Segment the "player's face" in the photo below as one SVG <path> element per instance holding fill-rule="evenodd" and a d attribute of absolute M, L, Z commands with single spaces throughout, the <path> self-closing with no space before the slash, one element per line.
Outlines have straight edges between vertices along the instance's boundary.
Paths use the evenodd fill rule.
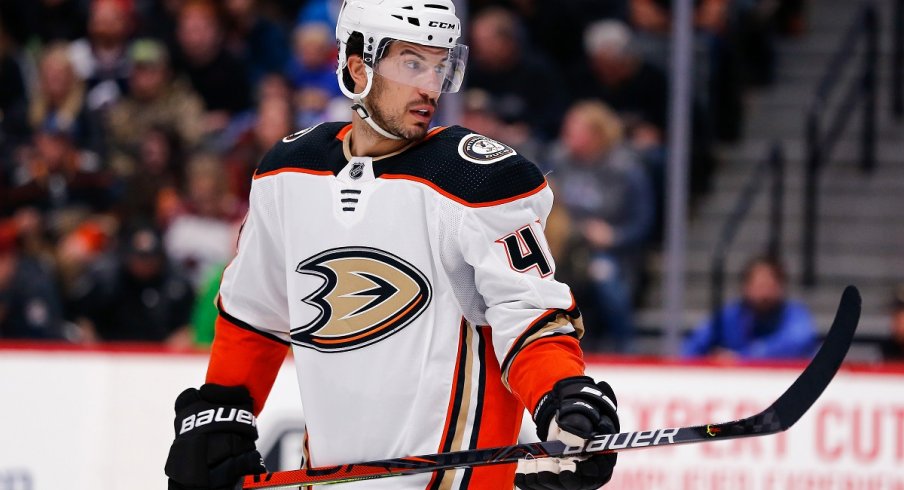
<path fill-rule="evenodd" d="M 440 48 L 433 48 L 405 42 L 392 42 L 379 64 L 370 96 L 372 117 L 381 127 L 408 140 L 420 139 L 425 136 L 435 113 L 442 84 L 442 77 L 437 68 L 442 66 L 448 54 L 447 50 Z"/>
<path fill-rule="evenodd" d="M 904 310 L 898 310 L 893 314 L 892 325 L 892 336 L 900 343 L 904 344 Z"/>
<path fill-rule="evenodd" d="M 784 298 L 784 287 L 780 280 L 769 266 L 759 265 L 752 269 L 744 285 L 744 298 L 747 304 L 753 308 L 756 312 L 764 314 L 770 312 L 782 302 Z"/>

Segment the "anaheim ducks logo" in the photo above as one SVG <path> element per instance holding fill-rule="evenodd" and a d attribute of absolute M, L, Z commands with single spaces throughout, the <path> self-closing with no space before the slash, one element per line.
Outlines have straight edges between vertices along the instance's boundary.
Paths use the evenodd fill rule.
<path fill-rule="evenodd" d="M 294 343 L 323 352 L 340 352 L 360 348 L 382 340 L 406 327 L 425 310 L 431 299 L 431 288 L 425 276 L 413 266 L 402 259 L 382 250 L 365 247 L 345 247 L 325 251 L 298 264 L 296 272 L 320 277 L 325 281 L 321 287 L 302 301 L 319 309 L 321 313 L 306 325 L 293 329 L 291 335 Z"/>

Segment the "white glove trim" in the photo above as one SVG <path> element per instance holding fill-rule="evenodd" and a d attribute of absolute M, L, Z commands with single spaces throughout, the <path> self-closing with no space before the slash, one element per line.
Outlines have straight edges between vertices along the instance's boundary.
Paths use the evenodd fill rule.
<path fill-rule="evenodd" d="M 547 440 L 558 440 L 570 447 L 582 447 L 586 444 L 587 440 L 560 428 L 558 425 L 555 417 L 550 422 Z"/>

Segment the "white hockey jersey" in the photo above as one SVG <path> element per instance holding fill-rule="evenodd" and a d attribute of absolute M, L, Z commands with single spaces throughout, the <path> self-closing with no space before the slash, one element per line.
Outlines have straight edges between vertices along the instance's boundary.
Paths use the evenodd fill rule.
<path fill-rule="evenodd" d="M 220 292 L 221 317 L 238 326 L 292 346 L 307 425 L 307 465 L 311 467 L 510 444 L 516 441 L 523 405 L 507 388 L 508 370 L 517 353 L 536 340 L 581 335 L 580 317 L 569 288 L 553 279 L 554 266 L 542 231 L 554 197 L 539 170 L 509 147 L 460 127 L 437 128 L 424 140 L 397 153 L 377 158 L 350 156 L 348 140 L 349 123 L 326 123 L 286 137 L 267 154 L 257 171 L 251 191 L 249 214 L 241 232 L 237 255 L 224 274 Z M 460 470 L 346 484 L 351 489 L 431 489 L 500 488 L 511 488 L 512 467 L 484 471 Z"/>

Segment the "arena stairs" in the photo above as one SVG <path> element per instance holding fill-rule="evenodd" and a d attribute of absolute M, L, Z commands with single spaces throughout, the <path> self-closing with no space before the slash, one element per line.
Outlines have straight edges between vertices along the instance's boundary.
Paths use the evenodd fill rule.
<path fill-rule="evenodd" d="M 778 48 L 779 61 L 775 83 L 748 95 L 744 137 L 739 143 L 720 149 L 721 163 L 714 178 L 713 190 L 695 205 L 689 222 L 685 329 L 691 328 L 707 316 L 710 302 L 710 267 L 718 235 L 756 164 L 765 157 L 773 141 L 781 141 L 786 155 L 784 218 L 782 249 L 791 280 L 790 295 L 805 302 L 813 310 L 821 333 L 827 331 L 843 287 L 850 283 L 859 287 L 863 297 L 863 315 L 851 358 L 867 362 L 879 358 L 873 340 L 888 335 L 890 299 L 895 286 L 904 283 L 904 121 L 895 121 L 891 113 L 892 12 L 894 0 L 878 0 L 880 28 L 877 169 L 868 175 L 859 168 L 859 110 L 852 120 L 822 172 L 818 230 L 817 285 L 809 289 L 801 285 L 801 239 L 803 235 L 803 186 L 805 170 L 805 117 L 819 79 L 861 2 L 846 0 L 820 0 L 809 4 L 806 33 L 797 39 L 781 39 Z M 738 274 L 748 258 L 764 252 L 769 220 L 768 186 L 764 186 L 737 235 L 726 262 L 725 298 L 735 298 L 738 293 Z M 651 279 L 636 318 L 640 335 L 637 348 L 641 353 L 660 354 L 663 319 L 662 253 L 654 253 L 650 263 Z M 845 79 L 855 76 L 860 62 L 855 61 L 848 68 Z"/>

